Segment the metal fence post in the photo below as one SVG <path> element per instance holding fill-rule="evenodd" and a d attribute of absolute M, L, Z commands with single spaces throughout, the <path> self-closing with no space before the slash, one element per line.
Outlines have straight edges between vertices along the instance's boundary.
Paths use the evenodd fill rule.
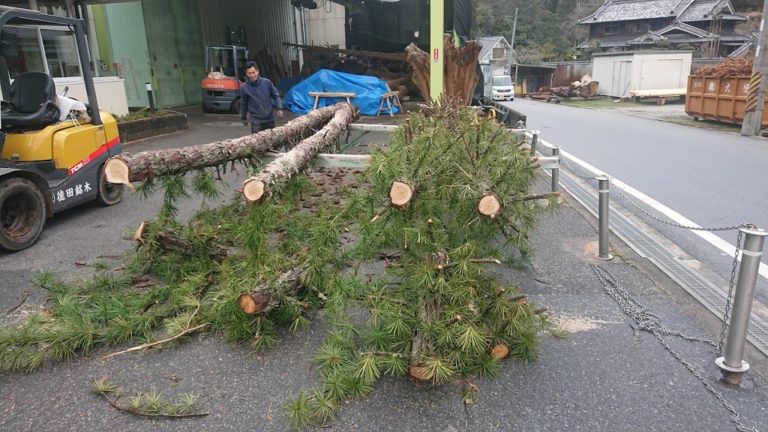
<path fill-rule="evenodd" d="M 145 86 L 147 93 L 149 104 L 150 111 L 153 112 L 156 110 L 155 103 L 153 95 L 153 91 L 151 82 L 147 82 L 146 81 Z"/>
<path fill-rule="evenodd" d="M 604 175 L 596 178 L 599 182 L 598 190 L 599 194 L 599 251 L 598 258 L 606 260 L 610 260 L 614 257 L 609 252 L 609 195 L 610 181 L 608 176 Z"/>
<path fill-rule="evenodd" d="M 531 156 L 535 156 L 536 152 L 536 150 L 539 138 L 540 131 L 536 130 L 532 130 L 532 135 L 530 149 L 530 154 Z"/>
<path fill-rule="evenodd" d="M 716 358 L 716 363 L 720 368 L 725 382 L 736 385 L 740 384 L 742 376 L 750 367 L 748 363 L 743 360 L 743 355 L 757 276 L 759 269 L 762 253 L 764 240 L 768 232 L 762 229 L 740 228 L 741 232 L 745 234 L 744 244 L 738 278 L 733 301 L 733 308 L 723 357 Z"/>
<path fill-rule="evenodd" d="M 552 156 L 558 158 L 558 167 L 552 168 L 551 173 L 551 192 L 559 192 L 559 177 L 560 171 L 559 167 L 560 155 L 560 147 L 552 147 Z"/>

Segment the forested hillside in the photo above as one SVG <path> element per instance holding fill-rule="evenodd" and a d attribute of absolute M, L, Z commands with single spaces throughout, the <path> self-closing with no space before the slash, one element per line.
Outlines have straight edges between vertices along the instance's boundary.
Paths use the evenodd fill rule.
<path fill-rule="evenodd" d="M 592 13 L 602 4 L 604 0 L 473 0 L 474 15 L 473 20 L 473 36 L 477 37 L 497 35 L 501 35 L 511 42 L 515 11 L 518 7 L 518 17 L 514 45 L 522 63 L 537 63 L 543 61 L 573 59 L 579 56 L 574 47 L 587 38 L 588 32 L 587 27 L 577 25 L 578 20 Z M 762 10 L 763 0 L 731 0 L 737 12 L 745 14 Z"/>

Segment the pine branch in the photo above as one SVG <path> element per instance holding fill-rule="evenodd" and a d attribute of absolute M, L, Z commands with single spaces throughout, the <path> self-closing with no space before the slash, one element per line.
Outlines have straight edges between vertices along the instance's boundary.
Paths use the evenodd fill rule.
<path fill-rule="evenodd" d="M 115 356 L 131 352 L 145 349 L 154 346 L 166 343 L 177 339 L 181 337 L 210 325 L 210 323 L 206 323 L 190 328 L 189 327 L 194 317 L 200 308 L 199 304 L 197 308 L 190 317 L 184 330 L 174 336 L 158 341 L 147 343 L 101 357 L 101 360 L 106 360 Z"/>
<path fill-rule="evenodd" d="M 120 411 L 127 412 L 138 416 L 152 418 L 164 418 L 175 419 L 199 417 L 204 417 L 209 415 L 209 413 L 198 413 L 176 414 L 156 413 L 146 412 L 126 407 L 121 406 L 116 402 L 119 400 L 119 396 L 112 400 L 105 392 L 99 392 L 107 401 L 111 406 Z"/>

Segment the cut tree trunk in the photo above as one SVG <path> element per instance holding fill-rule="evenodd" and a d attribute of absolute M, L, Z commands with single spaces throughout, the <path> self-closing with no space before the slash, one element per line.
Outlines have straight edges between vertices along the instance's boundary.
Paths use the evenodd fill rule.
<path fill-rule="evenodd" d="M 247 315 L 254 315 L 266 313 L 275 307 L 274 299 L 277 293 L 281 292 L 286 295 L 295 295 L 302 286 L 303 269 L 291 269 L 278 277 L 274 284 L 267 286 L 258 288 L 250 292 L 242 294 L 238 297 L 238 304 L 241 311 Z"/>
<path fill-rule="evenodd" d="M 124 153 L 109 159 L 105 166 L 105 173 L 110 183 L 130 185 L 131 182 L 150 180 L 156 177 L 182 174 L 192 170 L 221 165 L 228 162 L 252 158 L 259 154 L 305 138 L 330 120 L 345 104 L 341 103 L 313 111 L 289 122 L 282 126 L 239 138 L 220 141 L 202 145 L 180 148 L 141 152 L 136 154 Z"/>
<path fill-rule="evenodd" d="M 356 109 L 349 104 L 344 104 L 336 110 L 334 116 L 322 129 L 310 137 L 305 139 L 284 155 L 270 163 L 257 175 L 246 180 L 243 187 L 243 193 L 247 201 L 252 203 L 257 202 L 270 195 L 270 189 L 275 184 L 286 180 L 305 169 L 308 164 L 322 149 L 330 146 L 348 129 L 349 125 L 356 117 Z"/>

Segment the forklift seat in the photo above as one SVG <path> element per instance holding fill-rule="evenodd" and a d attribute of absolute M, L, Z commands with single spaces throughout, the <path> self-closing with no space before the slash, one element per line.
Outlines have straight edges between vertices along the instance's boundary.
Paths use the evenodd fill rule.
<path fill-rule="evenodd" d="M 39 72 L 26 72 L 17 76 L 11 86 L 10 90 L 9 107 L 2 112 L 2 123 L 3 129 L 37 129 L 58 122 L 60 112 L 55 103 L 56 98 L 55 85 L 52 78 L 47 74 Z"/>

